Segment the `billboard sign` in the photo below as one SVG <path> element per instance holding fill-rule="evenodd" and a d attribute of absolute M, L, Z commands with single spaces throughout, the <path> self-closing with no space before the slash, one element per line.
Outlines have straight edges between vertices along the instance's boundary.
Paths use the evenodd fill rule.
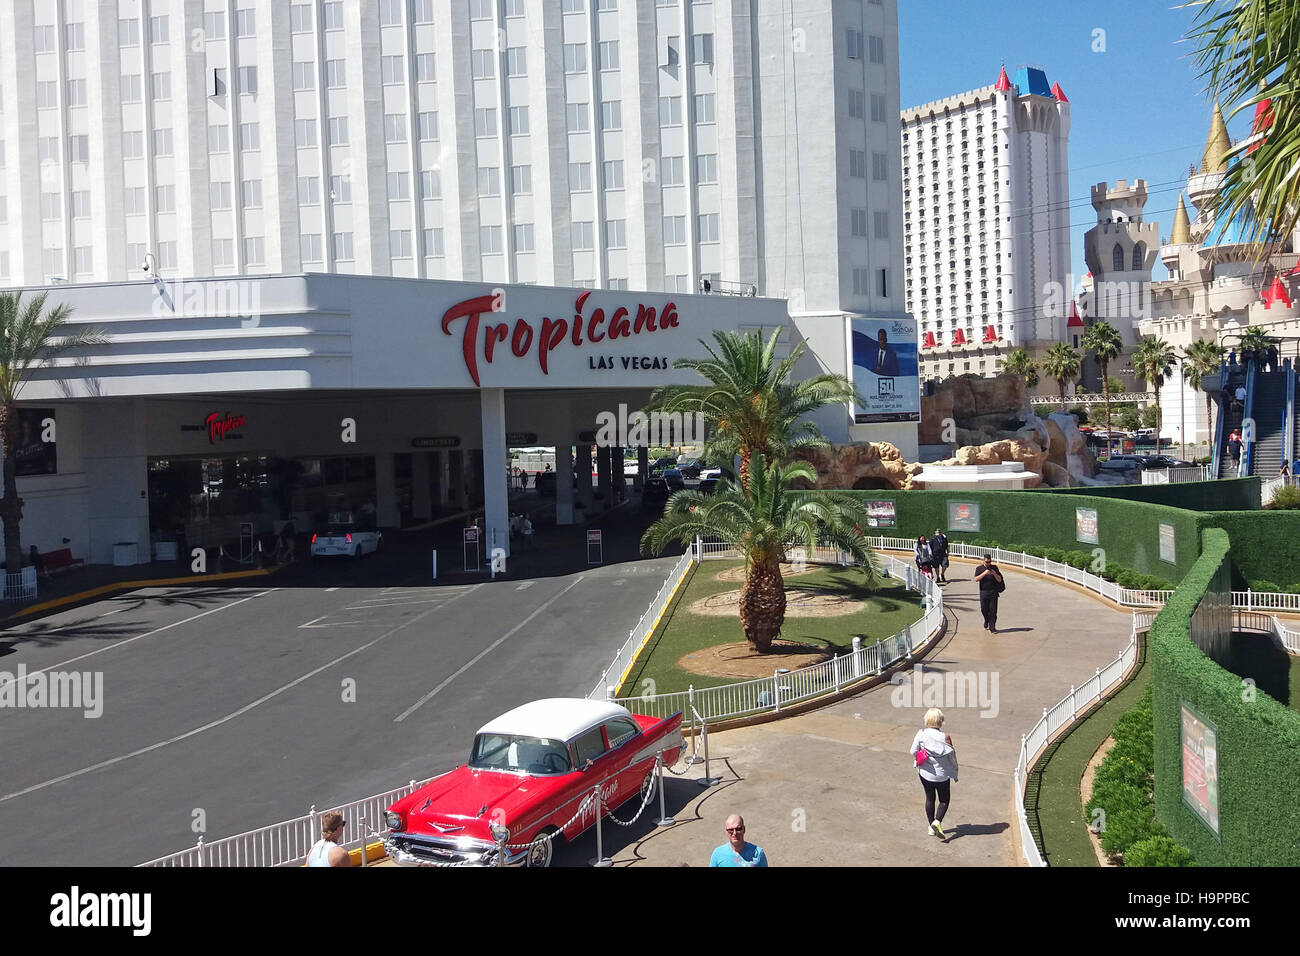
<path fill-rule="evenodd" d="M 894 501 L 867 501 L 865 505 L 869 528 L 892 528 L 896 526 L 895 510 Z"/>
<path fill-rule="evenodd" d="M 1181 703 L 1181 723 L 1183 802 L 1203 820 L 1217 836 L 1219 832 L 1219 799 L 1217 765 L 1217 728 L 1194 711 L 1187 704 Z"/>
<path fill-rule="evenodd" d="M 1076 540 L 1083 543 L 1099 544 L 1098 531 L 1098 513 L 1095 509 L 1081 508 L 1076 508 Z"/>
<path fill-rule="evenodd" d="M 980 532 L 980 508 L 979 503 L 954 501 L 948 501 L 948 526 L 949 530 L 961 532 Z"/>
<path fill-rule="evenodd" d="M 855 423 L 920 422 L 920 392 L 918 370 L 916 322 L 910 319 L 880 319 L 854 318 L 850 324 L 852 378 L 866 404 L 855 408 Z"/>
<path fill-rule="evenodd" d="M 16 477 L 57 474 L 57 457 L 54 436 L 55 409 L 51 408 L 17 408 L 17 421 L 13 449 Z"/>

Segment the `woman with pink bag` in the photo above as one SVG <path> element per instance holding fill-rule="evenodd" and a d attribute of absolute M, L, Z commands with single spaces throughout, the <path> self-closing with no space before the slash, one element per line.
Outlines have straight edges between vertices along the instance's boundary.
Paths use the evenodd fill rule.
<path fill-rule="evenodd" d="M 911 749 L 919 776 L 925 792 L 925 809 L 928 822 L 927 833 L 946 841 L 946 836 L 941 825 L 950 802 L 950 783 L 958 778 L 958 763 L 951 737 L 943 732 L 944 714 L 937 708 L 930 708 L 924 716 L 925 727 L 916 734 Z"/>

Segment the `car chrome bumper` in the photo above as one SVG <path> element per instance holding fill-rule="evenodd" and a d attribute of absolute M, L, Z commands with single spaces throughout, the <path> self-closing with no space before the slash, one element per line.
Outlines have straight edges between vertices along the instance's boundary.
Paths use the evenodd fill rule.
<path fill-rule="evenodd" d="M 434 844 L 394 835 L 381 839 L 389 857 L 396 865 L 419 867 L 456 866 L 489 867 L 500 865 L 511 867 L 524 866 L 527 856 L 527 849 L 506 851 L 504 862 L 498 865 L 496 845 L 490 844 L 479 844 L 463 848 L 453 845 Z"/>

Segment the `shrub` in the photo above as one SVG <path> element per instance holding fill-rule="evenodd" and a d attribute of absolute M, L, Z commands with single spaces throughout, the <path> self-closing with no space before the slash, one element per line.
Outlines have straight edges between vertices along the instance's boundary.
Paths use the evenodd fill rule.
<path fill-rule="evenodd" d="M 1284 485 L 1276 490 L 1271 505 L 1272 510 L 1293 510 L 1300 509 L 1300 487 L 1292 485 Z"/>
<path fill-rule="evenodd" d="M 1290 585 L 1285 589 L 1287 593 L 1300 593 L 1300 583 Z"/>
<path fill-rule="evenodd" d="M 1121 587 L 1129 589 L 1140 589 L 1140 575 L 1136 572 L 1130 570 L 1121 568 L 1116 571 L 1115 580 Z"/>
<path fill-rule="evenodd" d="M 1076 569 L 1087 570 L 1090 566 L 1094 559 L 1092 555 L 1088 553 L 1079 551 L 1068 551 L 1065 557 L 1065 562 Z"/>
<path fill-rule="evenodd" d="M 1066 552 L 1063 549 L 1051 547 L 1045 547 L 1043 550 L 1043 556 L 1049 560 L 1059 563 L 1065 563 Z"/>
<path fill-rule="evenodd" d="M 1187 867 L 1196 866 L 1189 849 L 1168 836 L 1158 835 L 1134 843 L 1124 854 L 1124 866 L 1129 867 Z"/>
<path fill-rule="evenodd" d="M 1254 591 L 1275 593 L 1280 591 L 1279 586 L 1273 582 L 1265 580 L 1258 580 L 1250 582 L 1250 589 Z"/>

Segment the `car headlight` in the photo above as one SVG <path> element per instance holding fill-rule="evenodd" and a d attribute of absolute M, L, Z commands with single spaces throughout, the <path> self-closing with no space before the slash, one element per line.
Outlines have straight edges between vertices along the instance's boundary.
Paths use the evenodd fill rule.
<path fill-rule="evenodd" d="M 497 844 L 504 844 L 508 841 L 510 834 L 509 829 L 504 825 L 497 823 L 492 823 L 489 827 L 492 837 Z"/>
<path fill-rule="evenodd" d="M 391 810 L 386 812 L 385 817 L 385 821 L 389 829 L 395 831 L 400 831 L 404 829 L 404 821 L 401 814 Z"/>

